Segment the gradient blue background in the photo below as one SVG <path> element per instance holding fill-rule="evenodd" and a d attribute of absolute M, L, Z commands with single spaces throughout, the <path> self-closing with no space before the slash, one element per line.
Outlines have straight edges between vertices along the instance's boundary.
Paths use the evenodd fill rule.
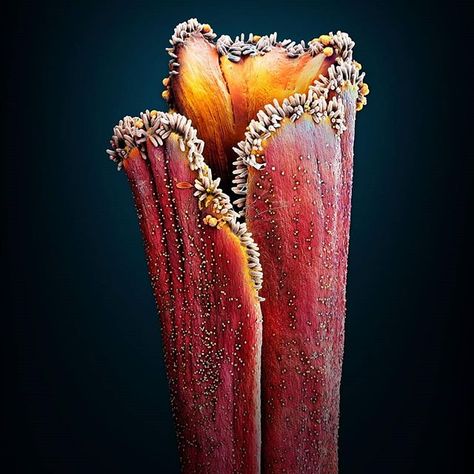
<path fill-rule="evenodd" d="M 331 30 L 347 30 L 356 41 L 355 57 L 363 64 L 371 90 L 368 106 L 357 117 L 356 156 L 348 292 L 347 337 L 343 379 L 340 442 L 341 473 L 463 473 L 468 396 L 467 351 L 469 302 L 462 270 L 466 240 L 467 184 L 472 183 L 472 171 L 466 168 L 468 153 L 461 150 L 467 95 L 464 67 L 471 54 L 462 4 L 450 2 L 443 10 L 428 2 L 228 2 L 192 2 L 182 0 L 161 5 L 157 2 L 14 2 L 12 14 L 4 22 L 4 76 L 7 86 L 2 162 L 4 214 L 8 227 L 3 237 L 7 281 L 3 288 L 6 384 L 2 407 L 5 417 L 4 460 L 16 466 L 7 472 L 66 473 L 122 472 L 175 473 L 179 467 L 162 356 L 159 330 L 130 192 L 123 173 L 117 173 L 104 154 L 113 125 L 125 114 L 135 114 L 146 108 L 163 109 L 161 79 L 166 75 L 168 58 L 164 50 L 175 24 L 193 16 L 212 25 L 216 33 L 235 35 L 243 31 L 263 34 L 278 31 L 280 38 L 307 39 Z"/>

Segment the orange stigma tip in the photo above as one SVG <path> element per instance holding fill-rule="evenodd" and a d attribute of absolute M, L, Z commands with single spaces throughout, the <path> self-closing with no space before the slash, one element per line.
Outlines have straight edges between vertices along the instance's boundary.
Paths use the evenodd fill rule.
<path fill-rule="evenodd" d="M 363 108 L 364 104 L 361 102 L 357 102 L 356 107 L 356 111 L 361 111 Z"/>
<path fill-rule="evenodd" d="M 143 128 L 143 124 L 144 125 L 142 120 L 141 119 L 137 119 L 134 124 L 136 128 Z"/>
<path fill-rule="evenodd" d="M 208 24 L 203 24 L 201 30 L 204 33 L 209 33 L 212 29 L 210 25 Z"/>
<path fill-rule="evenodd" d="M 162 93 L 162 98 L 167 101 L 168 99 L 169 101 L 169 92 L 168 90 L 164 90 Z"/>
<path fill-rule="evenodd" d="M 181 189 L 189 189 L 193 187 L 193 185 L 191 183 L 187 182 L 177 182 L 176 184 L 176 188 Z"/>
<path fill-rule="evenodd" d="M 367 83 L 362 83 L 360 87 L 360 93 L 364 96 L 368 95 L 370 91 Z"/>
<path fill-rule="evenodd" d="M 261 38 L 261 36 L 259 35 L 254 35 L 252 39 L 253 43 L 257 43 Z"/>
<path fill-rule="evenodd" d="M 158 111 L 157 110 L 153 110 L 150 112 L 150 116 L 152 117 L 156 117 L 158 115 Z"/>
<path fill-rule="evenodd" d="M 169 83 L 169 77 L 165 77 L 162 81 L 163 86 L 167 87 Z"/>
<path fill-rule="evenodd" d="M 362 65 L 358 62 L 357 61 L 353 61 L 353 63 L 355 67 L 357 70 L 361 70 L 362 69 Z"/>
<path fill-rule="evenodd" d="M 324 55 L 327 57 L 329 57 L 333 55 L 334 51 L 332 47 L 325 47 L 323 50 Z"/>
<path fill-rule="evenodd" d="M 216 218 L 211 215 L 206 215 L 206 216 L 203 220 L 204 223 L 212 227 L 216 227 L 218 225 L 218 221 L 217 218 Z"/>
<path fill-rule="evenodd" d="M 331 36 L 327 35 L 322 35 L 319 37 L 319 41 L 325 46 L 328 46 L 331 42 Z"/>

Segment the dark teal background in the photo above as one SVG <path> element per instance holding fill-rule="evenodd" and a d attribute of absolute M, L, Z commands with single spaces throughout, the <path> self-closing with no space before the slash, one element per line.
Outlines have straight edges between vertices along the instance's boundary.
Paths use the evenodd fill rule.
<path fill-rule="evenodd" d="M 8 230 L 3 231 L 4 267 L 3 327 L 6 371 L 3 410 L 5 419 L 4 460 L 16 466 L 4 472 L 67 473 L 175 473 L 179 467 L 162 357 L 159 330 L 134 210 L 126 179 L 104 155 L 113 125 L 125 114 L 136 114 L 146 108 L 163 109 L 161 79 L 166 75 L 168 57 L 164 50 L 175 25 L 193 16 L 212 25 L 217 34 L 278 32 L 280 38 L 307 39 L 337 28 L 349 32 L 356 42 L 355 58 L 363 64 L 371 90 L 369 104 L 357 118 L 356 155 L 340 441 L 341 473 L 463 473 L 467 420 L 468 384 L 473 372 L 467 370 L 470 304 L 469 274 L 462 272 L 470 232 L 467 226 L 467 198 L 473 175 L 466 165 L 473 152 L 461 148 L 467 123 L 471 34 L 465 29 L 468 17 L 461 4 L 451 2 L 442 8 L 428 2 L 220 2 L 180 2 L 73 2 L 13 3 L 13 13 L 3 21 L 3 75 L 6 85 L 2 154 L 4 214 Z"/>

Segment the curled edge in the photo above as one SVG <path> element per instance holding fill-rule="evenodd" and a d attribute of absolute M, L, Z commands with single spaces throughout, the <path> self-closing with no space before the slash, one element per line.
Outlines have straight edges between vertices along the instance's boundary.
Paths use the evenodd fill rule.
<path fill-rule="evenodd" d="M 328 119 L 338 138 L 346 131 L 344 107 L 341 94 L 344 89 L 351 88 L 357 90 L 357 110 L 363 108 L 358 104 L 365 105 L 369 87 L 363 82 L 366 73 L 360 72 L 360 65 L 355 61 L 345 61 L 339 60 L 329 68 L 327 77 L 322 75 L 310 88 L 307 94 L 295 94 L 287 98 L 280 104 L 276 99 L 257 113 L 257 118 L 251 121 L 245 134 L 245 138 L 233 148 L 238 158 L 233 162 L 234 167 L 233 174 L 234 174 L 232 191 L 239 196 L 233 203 L 239 210 L 239 216 L 245 215 L 245 205 L 248 188 L 247 183 L 249 165 L 257 170 L 265 167 L 265 159 L 262 146 L 268 138 L 280 128 L 282 120 L 288 119 L 294 122 L 306 113 L 312 116 L 313 120 L 317 123 Z"/>
<path fill-rule="evenodd" d="M 190 169 L 195 171 L 199 174 L 194 183 L 195 190 L 194 194 L 200 204 L 212 207 L 217 216 L 217 226 L 228 225 L 231 230 L 239 239 L 246 252 L 250 275 L 257 294 L 262 287 L 263 277 L 259 249 L 245 223 L 238 220 L 239 214 L 234 210 L 228 195 L 224 193 L 219 186 L 220 178 L 213 179 L 211 169 L 206 164 L 203 157 L 204 142 L 197 137 L 197 132 L 192 126 L 191 120 L 177 113 L 167 113 L 146 110 L 137 117 L 126 116 L 114 127 L 111 142 L 112 148 L 106 151 L 110 158 L 121 169 L 123 161 L 134 147 L 138 148 L 143 159 L 147 159 L 146 150 L 147 138 L 155 146 L 161 146 L 171 133 L 176 133 L 179 137 L 180 151 L 188 150 L 187 157 L 189 161 Z"/>
<path fill-rule="evenodd" d="M 245 56 L 263 55 L 276 47 L 284 48 L 289 58 L 296 58 L 308 52 L 313 56 L 323 52 L 327 47 L 325 54 L 334 53 L 344 61 L 352 60 L 352 50 L 355 44 L 348 34 L 341 31 L 331 32 L 313 39 L 307 43 L 303 40 L 298 43 L 288 38 L 278 42 L 276 31 L 269 35 L 240 34 L 233 39 L 227 35 L 222 35 L 215 41 L 216 35 L 209 24 L 201 24 L 195 17 L 177 25 L 170 40 L 171 47 L 166 49 L 171 58 L 169 62 L 170 76 L 179 74 L 179 63 L 177 62 L 176 47 L 186 42 L 188 38 L 196 34 L 200 34 L 210 43 L 215 45 L 220 56 L 226 56 L 231 62 L 238 62 Z"/>

